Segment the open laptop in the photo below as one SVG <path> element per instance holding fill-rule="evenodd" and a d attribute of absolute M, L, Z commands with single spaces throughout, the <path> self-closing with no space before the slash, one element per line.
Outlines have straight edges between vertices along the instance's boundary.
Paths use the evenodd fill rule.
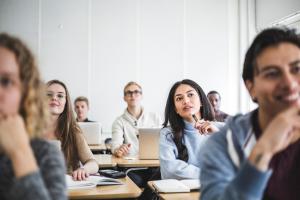
<path fill-rule="evenodd" d="M 159 159 L 159 136 L 161 128 L 140 128 L 139 131 L 139 159 Z"/>
<path fill-rule="evenodd" d="M 102 143 L 101 136 L 101 127 L 100 123 L 96 122 L 78 122 L 79 125 L 88 144 L 89 145 L 97 145 Z"/>

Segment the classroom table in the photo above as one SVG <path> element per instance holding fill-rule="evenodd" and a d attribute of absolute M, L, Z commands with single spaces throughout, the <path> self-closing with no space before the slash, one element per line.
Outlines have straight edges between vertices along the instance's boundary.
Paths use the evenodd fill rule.
<path fill-rule="evenodd" d="M 135 157 L 132 159 L 120 158 L 116 158 L 115 156 L 114 160 L 117 162 L 117 166 L 123 168 L 130 168 L 151 167 L 159 167 L 160 165 L 159 160 L 143 160 L 137 158 L 139 157 Z"/>
<path fill-rule="evenodd" d="M 160 199 L 165 200 L 199 200 L 200 196 L 200 192 L 198 191 L 199 190 L 185 193 L 158 193 L 153 186 L 153 181 L 149 181 L 148 184 L 149 187 L 158 195 Z"/>
<path fill-rule="evenodd" d="M 127 178 L 118 179 L 124 183 L 123 185 L 103 186 L 98 186 L 94 188 L 84 189 L 68 190 L 68 195 L 69 199 L 124 199 L 137 198 L 141 193 L 141 189 L 133 183 L 131 179 L 129 177 L 125 177 Z"/>
<path fill-rule="evenodd" d="M 104 168 L 113 167 L 117 166 L 121 168 L 134 168 L 139 167 L 137 168 L 144 167 L 159 167 L 160 163 L 159 164 L 159 160 L 141 160 L 136 157 L 135 159 L 132 159 L 118 158 L 112 155 L 108 154 L 94 154 L 95 157 L 98 163 L 100 168 Z"/>
<path fill-rule="evenodd" d="M 93 150 L 106 150 L 107 149 L 105 145 L 106 144 L 89 144 L 90 149 Z"/>
<path fill-rule="evenodd" d="M 97 162 L 98 162 L 99 168 L 112 168 L 117 166 L 117 161 L 116 163 L 115 157 L 109 154 L 94 154 L 94 156 Z"/>

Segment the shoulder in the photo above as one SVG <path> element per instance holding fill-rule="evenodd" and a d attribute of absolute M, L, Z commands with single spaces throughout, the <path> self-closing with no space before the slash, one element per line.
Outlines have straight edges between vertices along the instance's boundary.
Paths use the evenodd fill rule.
<path fill-rule="evenodd" d="M 172 130 L 171 127 L 165 127 L 161 129 L 160 132 L 161 135 L 165 135 L 172 134 Z"/>
<path fill-rule="evenodd" d="M 32 139 L 31 142 L 31 146 L 34 152 L 34 153 L 41 154 L 50 153 L 50 152 L 54 153 L 58 153 L 60 152 L 59 148 L 52 143 L 46 140 L 42 139 L 35 138 L 37 139 Z"/>
<path fill-rule="evenodd" d="M 225 122 L 213 121 L 212 120 L 212 124 L 216 126 L 216 127 L 220 129 L 224 127 L 225 126 Z"/>
<path fill-rule="evenodd" d="M 33 150 L 34 154 L 39 165 L 48 165 L 55 160 L 58 165 L 64 166 L 64 159 L 62 153 L 58 147 L 54 144 L 49 141 L 43 140 L 45 139 L 40 139 L 36 138 L 31 140 L 31 146 Z"/>
<path fill-rule="evenodd" d="M 235 137 L 235 141 L 240 143 L 245 140 L 244 139 L 251 128 L 251 124 L 250 119 L 252 112 L 245 115 L 239 114 L 229 118 L 226 123 L 218 122 L 213 122 L 218 124 L 222 124 L 222 127 L 220 127 L 220 131 L 217 132 L 210 137 L 208 141 L 208 145 L 213 145 L 220 144 L 222 147 L 226 142 L 226 136 L 229 131 L 231 132 L 233 137 Z"/>
<path fill-rule="evenodd" d="M 113 122 L 113 126 L 118 126 L 123 124 L 123 119 L 124 121 L 125 117 L 123 113 L 122 115 L 117 117 Z"/>
<path fill-rule="evenodd" d="M 173 136 L 173 132 L 171 128 L 172 127 L 165 127 L 161 129 L 160 132 L 160 139 L 163 140 L 170 140 L 172 141 Z"/>

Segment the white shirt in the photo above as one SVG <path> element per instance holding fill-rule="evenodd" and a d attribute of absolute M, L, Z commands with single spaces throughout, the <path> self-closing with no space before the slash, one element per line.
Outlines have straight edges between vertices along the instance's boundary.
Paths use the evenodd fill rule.
<path fill-rule="evenodd" d="M 115 120 L 112 126 L 112 152 L 114 153 L 116 149 L 117 149 L 123 144 L 131 144 L 129 155 L 133 156 L 138 154 L 139 150 L 139 144 L 137 136 L 138 134 L 138 129 L 141 128 L 158 128 L 162 126 L 160 116 L 154 113 L 146 113 L 143 108 L 141 116 L 137 119 L 133 116 L 125 109 L 124 113 L 119 117 Z"/>

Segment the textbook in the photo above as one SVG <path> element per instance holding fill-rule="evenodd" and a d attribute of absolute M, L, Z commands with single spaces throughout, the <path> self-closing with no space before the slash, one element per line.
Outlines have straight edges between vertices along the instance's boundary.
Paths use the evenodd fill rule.
<path fill-rule="evenodd" d="M 98 186 L 111 185 L 118 185 L 123 184 L 122 182 L 116 179 L 110 178 L 105 177 L 97 175 L 91 175 L 86 179 L 88 180 L 80 181 L 74 181 L 73 179 L 70 175 L 66 175 L 66 182 L 68 189 L 85 189 L 94 187 Z"/>
<path fill-rule="evenodd" d="M 153 186 L 158 192 L 165 193 L 171 193 L 190 192 L 191 190 L 195 190 L 200 189 L 200 184 L 199 179 L 187 179 L 183 180 L 169 179 L 164 179 L 166 180 L 161 180 L 153 181 Z"/>

